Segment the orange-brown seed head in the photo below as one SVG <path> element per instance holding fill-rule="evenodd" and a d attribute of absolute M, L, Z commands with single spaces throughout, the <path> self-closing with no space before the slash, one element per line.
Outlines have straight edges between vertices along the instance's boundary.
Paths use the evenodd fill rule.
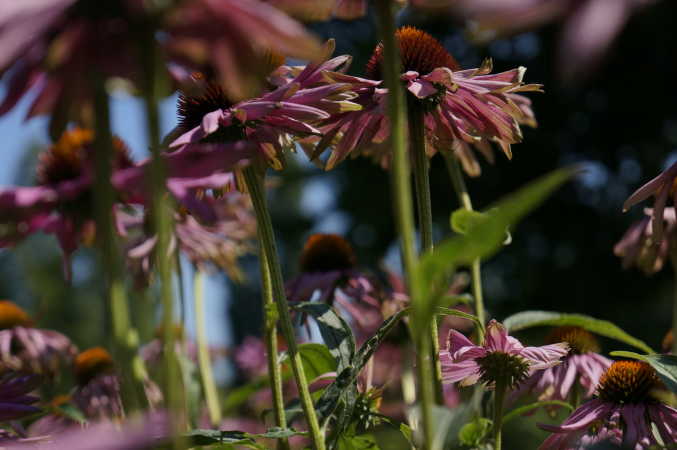
<path fill-rule="evenodd" d="M 5 329 L 13 328 L 17 326 L 27 327 L 32 326 L 32 320 L 26 312 L 11 301 L 3 300 L 0 303 L 0 330 Z"/>
<path fill-rule="evenodd" d="M 569 343 L 570 353 L 580 354 L 587 353 L 598 353 L 600 350 L 599 342 L 593 334 L 582 328 L 574 326 L 562 326 L 552 330 L 546 339 L 547 344 L 552 344 L 562 342 Z"/>
<path fill-rule="evenodd" d="M 114 362 L 108 351 L 101 347 L 94 347 L 80 353 L 75 357 L 73 365 L 75 374 L 78 384 L 84 385 L 97 376 L 103 374 L 113 373 L 114 369 Z"/>
<path fill-rule="evenodd" d="M 607 370 L 600 379 L 598 386 L 598 397 L 602 400 L 619 404 L 632 403 L 640 403 L 649 399 L 651 391 L 659 387 L 661 383 L 654 369 L 647 363 L 639 361 L 616 361 Z"/>
<path fill-rule="evenodd" d="M 314 234 L 309 237 L 304 246 L 300 260 L 301 272 L 327 272 L 335 270 L 342 270 L 349 269 L 355 266 L 356 262 L 356 258 L 351 245 L 341 236 L 334 234 Z"/>

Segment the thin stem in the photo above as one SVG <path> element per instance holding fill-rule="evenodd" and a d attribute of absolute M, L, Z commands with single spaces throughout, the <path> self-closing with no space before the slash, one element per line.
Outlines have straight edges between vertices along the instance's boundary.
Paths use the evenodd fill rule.
<path fill-rule="evenodd" d="M 471 211 L 473 210 L 471 199 L 466 186 L 461 168 L 455 156 L 454 155 L 445 153 L 445 158 L 449 174 L 461 205 L 465 209 Z M 471 265 L 472 291 L 475 304 L 475 311 L 480 323 L 486 324 L 486 316 L 483 298 L 481 274 L 481 262 L 479 258 L 473 261 Z M 484 338 L 484 332 L 482 328 L 477 327 L 478 341 L 482 342 Z"/>
<path fill-rule="evenodd" d="M 113 352 L 121 368 L 122 397 L 127 412 L 131 413 L 140 409 L 143 397 L 143 387 L 134 369 L 134 357 L 137 357 L 138 335 L 132 328 L 125 288 L 124 278 L 112 214 L 115 197 L 115 192 L 111 183 L 113 150 L 109 113 L 109 98 L 106 92 L 103 79 L 94 75 L 95 105 L 95 165 L 96 173 L 94 189 L 95 189 L 96 229 L 101 249 L 102 263 L 107 275 L 108 298 L 111 316 L 113 339 Z"/>
<path fill-rule="evenodd" d="M 383 46 L 383 57 L 382 70 L 386 87 L 389 91 L 388 102 L 388 114 L 390 121 L 391 136 L 390 136 L 393 155 L 391 173 L 396 224 L 400 240 L 401 255 L 404 267 L 405 276 L 412 304 L 422 301 L 420 285 L 416 268 L 417 262 L 414 242 L 415 230 L 414 226 L 412 197 L 409 182 L 409 167 L 406 149 L 406 107 L 400 79 L 401 66 L 398 47 L 395 38 L 394 2 L 390 0 L 376 0 L 374 4 L 376 8 L 379 29 Z M 426 324 L 419 330 L 415 330 L 417 336 L 426 336 L 422 339 L 417 337 L 417 367 L 419 371 L 420 403 L 422 422 L 423 449 L 430 449 L 433 441 L 432 416 L 432 406 L 434 402 L 432 370 L 429 357 L 430 347 L 430 325 Z"/>
<path fill-rule="evenodd" d="M 672 331 L 673 335 L 672 350 L 672 355 L 677 355 L 677 248 L 671 248 L 672 258 L 672 264 L 675 275 L 674 284 L 674 296 L 673 300 L 672 323 Z"/>
<path fill-rule="evenodd" d="M 176 355 L 174 320 L 174 301 L 172 283 L 173 259 L 169 251 L 172 229 L 172 217 L 166 189 L 166 169 L 160 144 L 160 132 L 158 103 L 159 95 L 158 55 L 153 34 L 150 28 L 142 41 L 144 76 L 144 102 L 147 124 L 149 145 L 151 152 L 150 181 L 152 221 L 157 240 L 155 251 L 155 263 L 158 270 L 160 283 L 160 293 L 162 308 L 163 352 L 165 367 L 164 393 L 167 407 L 172 412 L 180 414 L 184 409 L 178 362 Z M 180 425 L 172 428 L 178 433 Z"/>
<path fill-rule="evenodd" d="M 506 387 L 505 383 L 501 381 L 497 381 L 496 383 L 494 395 L 494 421 L 493 425 L 494 439 L 494 450 L 501 450 L 502 442 L 502 432 L 503 410 Z"/>
<path fill-rule="evenodd" d="M 325 450 L 324 436 L 321 431 L 308 386 L 297 344 L 285 292 L 283 279 L 278 256 L 271 219 L 268 209 L 263 184 L 263 174 L 256 173 L 256 168 L 250 166 L 243 170 L 245 182 L 255 210 L 260 241 L 262 245 L 260 251 L 266 255 L 271 278 L 272 289 L 280 320 L 283 334 L 287 343 L 292 369 L 299 393 L 302 406 L 314 445 L 317 450 Z"/>
<path fill-rule="evenodd" d="M 203 284 L 203 275 L 199 268 L 195 266 L 193 283 L 194 291 L 194 299 L 196 331 L 196 335 L 198 350 L 198 361 L 209 415 L 212 426 L 219 427 L 221 422 L 222 416 L 217 389 L 214 379 L 211 364 L 207 339 L 204 307 Z"/>
<path fill-rule="evenodd" d="M 414 104 L 415 100 L 409 100 L 408 117 L 410 149 L 413 161 L 413 172 L 418 220 L 422 254 L 433 250 L 433 228 L 428 159 L 426 153 L 424 118 L 424 112 L 418 105 Z M 439 346 L 438 325 L 438 317 L 434 316 L 430 329 L 431 349 L 430 356 L 433 368 L 435 402 L 440 405 L 444 403 L 442 383 L 442 372 L 439 356 L 440 350 Z"/>
<path fill-rule="evenodd" d="M 283 386 L 281 367 L 278 356 L 277 328 L 278 314 L 273 293 L 273 288 L 268 257 L 266 252 L 260 251 L 260 269 L 262 284 L 262 292 L 264 312 L 264 334 L 267 356 L 267 360 L 270 377 L 270 382 L 273 400 L 273 406 L 276 423 L 279 428 L 286 428 L 287 424 L 284 405 Z M 287 439 L 280 439 L 280 448 L 285 449 L 289 449 L 289 444 Z M 259 235 L 259 247 L 263 250 L 263 244 L 260 232 Z"/>

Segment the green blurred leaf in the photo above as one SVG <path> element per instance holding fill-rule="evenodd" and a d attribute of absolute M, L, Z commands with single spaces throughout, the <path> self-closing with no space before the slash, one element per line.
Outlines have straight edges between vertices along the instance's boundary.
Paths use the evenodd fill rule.
<path fill-rule="evenodd" d="M 88 423 L 87 419 L 82 411 L 74 405 L 69 403 L 65 403 L 58 406 L 54 408 L 57 412 L 57 414 L 61 414 L 78 423 L 82 425 Z"/>
<path fill-rule="evenodd" d="M 458 438 L 461 444 L 472 447 L 478 447 L 482 444 L 489 434 L 491 430 L 493 422 L 486 418 L 478 417 L 463 426 L 458 433 Z"/>
<path fill-rule="evenodd" d="M 525 311 L 510 316 L 502 322 L 508 331 L 513 332 L 532 327 L 545 326 L 575 326 L 580 327 L 599 335 L 614 339 L 640 349 L 648 353 L 655 353 L 646 343 L 630 335 L 611 322 L 580 314 L 568 314 L 556 312 L 544 311 Z"/>
<path fill-rule="evenodd" d="M 635 359 L 647 362 L 653 367 L 660 378 L 669 390 L 674 393 L 677 393 L 677 356 L 672 355 L 658 354 L 642 355 L 634 352 L 624 351 L 615 351 L 610 353 L 611 356 Z"/>
<path fill-rule="evenodd" d="M 462 318 L 469 320 L 473 322 L 478 326 L 483 329 L 485 325 L 481 323 L 477 317 L 477 316 L 457 310 L 457 309 L 448 308 L 439 306 L 437 309 L 437 315 L 448 316 L 454 316 Z"/>
<path fill-rule="evenodd" d="M 300 432 L 293 429 L 284 429 L 275 427 L 262 434 L 252 434 L 245 432 L 235 430 L 231 431 L 203 429 L 195 429 L 188 432 L 183 435 L 193 446 L 206 446 L 219 444 L 222 445 L 238 445 L 256 449 L 265 449 L 266 447 L 260 444 L 257 444 L 255 440 L 264 438 L 269 439 L 278 439 L 287 438 L 300 435 L 307 435 L 307 432 Z"/>
<path fill-rule="evenodd" d="M 314 302 L 306 302 L 295 306 L 296 309 L 313 317 L 316 321 L 323 339 L 329 350 L 337 362 L 337 371 L 341 371 L 352 364 L 355 355 L 356 347 L 355 341 L 352 331 L 346 321 L 336 313 L 332 307 L 324 303 Z"/>
<path fill-rule="evenodd" d="M 443 292 L 439 292 L 445 285 L 445 277 L 459 266 L 472 264 L 473 260 L 486 258 L 494 254 L 501 246 L 505 239 L 505 230 L 516 223 L 545 200 L 551 193 L 574 175 L 578 169 L 566 168 L 552 172 L 540 178 L 514 193 L 509 195 L 488 209 L 491 212 L 485 220 L 472 220 L 473 224 L 464 235 L 459 235 L 446 240 L 437 246 L 432 253 L 425 253 L 416 268 L 420 285 L 415 291 L 421 294 L 421 298 L 414 301 L 414 331 L 422 329 L 422 325 L 430 321 Z"/>
<path fill-rule="evenodd" d="M 371 434 L 352 435 L 346 434 L 341 434 L 337 442 L 337 449 L 342 450 L 378 450 L 379 448 L 373 435 Z"/>
<path fill-rule="evenodd" d="M 298 346 L 299 353 L 301 358 L 306 378 L 309 383 L 321 375 L 331 372 L 335 372 L 337 368 L 336 360 L 325 345 L 317 343 L 305 343 Z M 287 362 L 289 358 L 286 352 L 281 357 L 281 362 Z"/>
<path fill-rule="evenodd" d="M 519 416 L 527 413 L 535 409 L 545 406 L 559 406 L 563 407 L 567 409 L 571 412 L 575 409 L 572 405 L 566 402 L 557 400 L 548 400 L 546 401 L 540 401 L 532 403 L 516 408 L 512 410 L 503 417 L 503 424 Z"/>
<path fill-rule="evenodd" d="M 461 208 L 454 211 L 451 215 L 450 222 L 452 230 L 460 234 L 466 234 L 471 229 L 477 225 L 482 223 L 489 219 L 489 215 L 482 212 Z"/>

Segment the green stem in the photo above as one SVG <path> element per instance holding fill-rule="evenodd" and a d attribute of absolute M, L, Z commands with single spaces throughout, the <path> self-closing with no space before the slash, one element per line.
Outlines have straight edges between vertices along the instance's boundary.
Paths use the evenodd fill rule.
<path fill-rule="evenodd" d="M 410 99 L 408 111 L 409 121 L 410 154 L 413 160 L 413 172 L 419 229 L 421 242 L 421 254 L 433 251 L 433 228 L 428 158 L 425 150 L 426 146 L 425 139 L 424 116 L 423 110 Z M 438 318 L 434 316 L 430 329 L 431 349 L 430 356 L 434 372 L 434 391 L 436 403 L 442 405 L 444 401 L 442 383 L 442 372 L 439 356 L 440 350 L 439 346 L 438 325 Z"/>
<path fill-rule="evenodd" d="M 103 78 L 95 76 L 94 84 L 95 96 L 95 167 L 96 171 L 95 184 L 96 233 L 101 247 L 102 264 L 107 274 L 107 292 L 111 316 L 113 339 L 113 352 L 120 366 L 122 397 L 127 412 L 132 413 L 140 409 L 143 397 L 143 387 L 134 369 L 134 358 L 137 357 L 138 334 L 132 329 L 121 261 L 112 215 L 115 196 L 115 192 L 111 183 L 112 167 L 112 159 L 115 153 L 113 148 L 109 114 L 109 98 L 106 92 Z"/>
<path fill-rule="evenodd" d="M 503 412 L 504 400 L 506 392 L 506 386 L 504 382 L 497 381 L 496 383 L 494 395 L 494 421 L 493 425 L 494 439 L 494 450 L 501 450 L 502 442 L 502 432 Z"/>
<path fill-rule="evenodd" d="M 203 275 L 199 268 L 194 267 L 194 299 L 196 331 L 196 335 L 198 350 L 198 361 L 208 410 L 212 426 L 219 428 L 222 417 L 216 385 L 214 381 L 211 364 L 207 339 L 204 307 L 203 284 Z"/>
<path fill-rule="evenodd" d="M 160 142 L 160 133 L 158 99 L 159 78 L 158 69 L 160 64 L 153 34 L 151 26 L 142 41 L 144 76 L 145 76 L 143 94 L 147 125 L 149 146 L 151 151 L 150 181 L 152 221 L 157 240 L 155 251 L 155 263 L 159 274 L 160 286 L 160 295 L 162 307 L 163 352 L 165 367 L 164 393 L 166 405 L 171 412 L 175 413 L 180 422 L 175 424 L 173 430 L 178 433 L 181 427 L 180 423 L 184 420 L 183 413 L 183 399 L 175 342 L 176 335 L 174 327 L 174 301 L 172 283 L 173 258 L 169 251 L 173 223 L 166 187 L 166 169 Z"/>
<path fill-rule="evenodd" d="M 283 334 L 287 343 L 292 370 L 295 378 L 306 420 L 310 429 L 310 434 L 316 449 L 321 450 L 325 449 L 324 437 L 321 431 L 308 386 L 301 359 L 295 339 L 294 329 L 292 323 L 276 246 L 272 224 L 266 201 L 264 187 L 264 173 L 257 173 L 256 168 L 250 166 L 243 170 L 245 182 L 255 210 L 259 235 L 262 246 L 260 251 L 267 259 L 267 265 L 270 272 L 273 295 L 276 303 Z"/>
<path fill-rule="evenodd" d="M 270 377 L 270 381 L 276 425 L 281 428 L 286 428 L 287 424 L 284 405 L 282 372 L 278 356 L 277 328 L 278 314 L 274 298 L 270 267 L 268 257 L 266 252 L 260 251 L 260 269 L 262 284 L 262 292 L 264 312 L 264 334 L 267 356 L 267 360 Z M 280 449 L 289 449 L 289 444 L 287 439 L 280 439 Z M 263 250 L 264 243 L 259 232 L 259 247 Z"/>
<path fill-rule="evenodd" d="M 393 155 L 391 173 L 396 224 L 400 240 L 401 255 L 404 267 L 405 277 L 412 304 L 423 301 L 417 270 L 417 259 L 414 242 L 415 231 L 413 217 L 413 204 L 409 181 L 409 166 L 406 146 L 407 142 L 405 133 L 407 124 L 405 100 L 400 78 L 401 66 L 398 46 L 395 40 L 394 4 L 392 0 L 375 0 L 375 4 L 383 49 L 382 71 L 386 87 L 389 91 L 388 102 L 388 114 L 390 121 L 391 136 L 390 136 Z M 417 366 L 419 373 L 421 424 L 423 441 L 422 449 L 430 449 L 433 441 L 432 414 L 432 407 L 434 400 L 432 369 L 429 356 L 430 348 L 430 324 L 425 324 L 422 329 L 415 330 L 416 336 L 426 336 L 422 338 L 416 338 L 417 350 Z"/>
<path fill-rule="evenodd" d="M 448 154 L 444 154 L 449 174 L 461 205 L 465 209 L 471 211 L 474 209 L 466 186 L 461 168 L 456 158 L 453 154 Z M 475 304 L 475 313 L 478 318 L 480 323 L 486 324 L 486 316 L 483 298 L 481 274 L 481 262 L 479 258 L 473 261 L 471 265 L 472 291 Z M 481 327 L 477 327 L 478 341 L 483 343 L 484 335 L 484 331 Z"/>

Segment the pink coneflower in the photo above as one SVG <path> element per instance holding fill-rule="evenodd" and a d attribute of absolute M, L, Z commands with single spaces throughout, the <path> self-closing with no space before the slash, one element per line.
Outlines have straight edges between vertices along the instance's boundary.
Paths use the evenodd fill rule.
<path fill-rule="evenodd" d="M 56 376 L 65 364 L 69 363 L 77 352 L 76 348 L 66 336 L 55 331 L 33 328 L 33 322 L 23 310 L 10 301 L 0 301 L 0 366 L 0 373 L 4 370 L 11 370 L 44 375 L 51 377 Z"/>
<path fill-rule="evenodd" d="M 508 158 L 512 157 L 511 145 L 522 140 L 520 124 L 536 126 L 530 100 L 518 93 L 528 91 L 540 91 L 541 85 L 523 84 L 522 79 L 525 71 L 523 67 L 491 75 L 492 65 L 487 59 L 480 68 L 461 70 L 457 62 L 435 38 L 413 27 L 403 27 L 396 32 L 402 61 L 402 80 L 407 90 L 408 108 L 422 112 L 425 129 L 427 152 L 430 157 L 437 151 L 453 153 L 461 162 L 466 172 L 474 177 L 480 174 L 480 167 L 471 149 L 479 151 L 488 161 L 493 161 L 492 142 L 502 149 Z M 387 167 L 390 160 L 389 148 L 383 145 L 390 133 L 385 110 L 388 91 L 380 87 L 381 81 L 382 45 L 379 43 L 367 65 L 366 79 L 337 74 L 333 75 L 337 81 L 351 83 L 358 97 L 353 101 L 362 105 L 362 110 L 338 114 L 322 123 L 321 128 L 325 134 L 315 153 L 315 157 L 334 141 L 332 153 L 326 163 L 326 168 L 331 169 L 349 155 L 364 154 L 373 157 Z"/>
<path fill-rule="evenodd" d="M 668 200 L 672 199 L 673 204 L 677 204 L 677 191 L 675 188 L 675 183 L 677 179 L 677 163 L 675 163 L 666 170 L 639 188 L 624 202 L 623 207 L 624 212 L 632 206 L 645 200 L 651 196 L 655 196 L 652 218 L 653 222 L 652 234 L 655 242 L 659 242 L 663 238 L 664 220 L 664 215 Z"/>
<path fill-rule="evenodd" d="M 653 368 L 647 363 L 635 361 L 616 361 L 604 374 L 600 380 L 597 390 L 597 398 L 583 404 L 560 426 L 540 424 L 540 427 L 553 433 L 539 448 L 545 450 L 573 450 L 586 448 L 590 445 L 601 442 L 609 442 L 615 445 L 639 450 L 662 444 L 656 439 L 659 435 L 663 445 L 677 443 L 677 410 L 653 398 L 652 392 L 660 388 L 661 384 Z M 659 434 L 654 435 L 652 428 Z"/>
<path fill-rule="evenodd" d="M 309 237 L 304 246 L 300 260 L 300 274 L 287 283 L 286 288 L 289 301 L 295 303 L 317 300 L 334 305 L 339 311 L 345 314 L 361 338 L 369 337 L 376 330 L 383 320 L 380 303 L 377 297 L 377 291 L 368 277 L 356 268 L 356 257 L 353 249 L 349 242 L 337 234 L 314 234 Z"/>
<path fill-rule="evenodd" d="M 354 20 L 365 16 L 367 11 L 367 0 L 264 0 L 277 8 L 282 10 L 291 16 L 299 20 L 306 22 L 325 21 L 333 17 L 343 20 Z"/>
<path fill-rule="evenodd" d="M 648 275 L 653 274 L 660 271 L 670 256 L 671 249 L 674 245 L 675 231 L 677 231 L 677 219 L 674 207 L 668 207 L 664 209 L 662 218 L 663 224 L 662 236 L 657 239 L 654 229 L 654 223 L 651 219 L 654 215 L 654 209 L 645 208 L 645 217 L 631 226 L 618 243 L 614 247 L 614 254 L 622 259 L 622 264 L 625 269 L 635 266 Z"/>
<path fill-rule="evenodd" d="M 37 170 L 37 186 L 7 188 L 0 191 L 0 221 L 5 225 L 0 234 L 0 247 L 7 247 L 38 231 L 56 235 L 64 254 L 65 270 L 70 273 L 70 256 L 82 242 L 92 242 L 95 234 L 92 186 L 94 179 L 94 133 L 89 129 L 75 128 L 63 133 L 59 140 L 40 155 Z M 114 153 L 113 164 L 117 170 L 133 166 L 125 145 L 121 140 L 113 138 Z"/>
<path fill-rule="evenodd" d="M 31 405 L 40 399 L 29 394 L 39 386 L 41 377 L 33 375 L 22 375 L 11 372 L 5 372 L 0 377 L 0 422 L 4 422 L 13 420 L 17 420 L 40 411 L 41 410 Z"/>
<path fill-rule="evenodd" d="M 492 319 L 487 327 L 484 341 L 482 345 L 475 345 L 462 334 L 454 329 L 449 332 L 448 345 L 447 350 L 440 352 L 443 381 L 447 383 L 459 382 L 463 386 L 472 385 L 479 381 L 491 385 L 500 380 L 507 388 L 512 389 L 535 372 L 555 366 L 561 362 L 561 358 L 567 355 L 569 347 L 566 343 L 559 343 L 538 347 L 525 347 L 516 339 L 508 335 L 504 326 Z"/>
<path fill-rule="evenodd" d="M 565 326 L 554 329 L 545 341 L 551 343 L 564 342 L 569 345 L 569 352 L 560 364 L 535 373 L 517 387 L 511 396 L 515 398 L 528 393 L 538 396 L 538 400 L 550 400 L 571 401 L 572 392 L 576 392 L 576 401 L 591 397 L 594 393 L 600 378 L 612 363 L 609 359 L 599 354 L 600 348 L 597 339 L 589 332 L 579 327 Z"/>

